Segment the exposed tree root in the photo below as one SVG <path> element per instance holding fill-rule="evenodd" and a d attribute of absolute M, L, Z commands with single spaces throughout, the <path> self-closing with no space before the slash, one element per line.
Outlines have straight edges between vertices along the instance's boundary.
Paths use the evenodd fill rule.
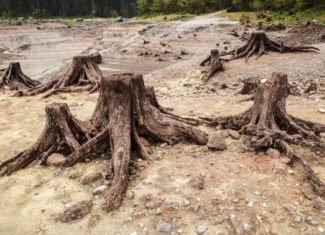
<path fill-rule="evenodd" d="M 108 211 L 120 206 L 128 182 L 129 166 L 131 159 L 131 148 L 135 148 L 143 159 L 149 159 L 149 153 L 139 137 L 148 138 L 160 142 L 166 142 L 173 145 L 183 138 L 205 146 L 208 140 L 204 132 L 188 124 L 194 121 L 182 118 L 168 112 L 159 105 L 152 88 L 146 89 L 141 75 L 123 74 L 112 76 L 102 79 L 100 94 L 97 105 L 92 116 L 89 121 L 81 121 L 75 118 L 69 110 L 67 104 L 56 103 L 46 106 L 46 123 L 42 134 L 32 146 L 15 157 L 4 162 L 0 165 L 0 169 L 5 168 L 1 175 L 9 175 L 18 170 L 25 167 L 35 160 L 39 160 L 41 164 L 46 164 L 46 159 L 53 153 L 60 153 L 68 157 L 61 163 L 61 167 L 71 166 L 93 155 L 99 155 L 106 154 L 110 148 L 112 155 L 108 171 L 112 181 L 111 188 L 106 196 L 103 208 Z"/>
<path fill-rule="evenodd" d="M 16 96 L 33 96 L 41 93 L 45 93 L 42 98 L 45 98 L 59 92 L 72 92 L 89 91 L 89 94 L 98 90 L 102 74 L 98 66 L 102 61 L 102 56 L 99 54 L 95 56 L 79 56 L 73 57 L 72 63 L 68 71 L 64 74 L 48 82 L 49 83 L 42 84 L 25 91 L 21 91 L 16 94 Z"/>
<path fill-rule="evenodd" d="M 248 60 L 253 54 L 257 53 L 257 55 L 256 59 L 257 59 L 264 54 L 265 54 L 269 51 L 280 52 L 300 52 L 315 51 L 319 51 L 319 49 L 315 47 L 309 46 L 294 47 L 286 46 L 282 43 L 278 43 L 271 40 L 266 36 L 265 32 L 252 32 L 248 41 L 244 46 L 238 48 L 227 53 L 228 54 L 232 55 L 232 59 L 242 58 L 245 57 L 247 62 Z"/>
<path fill-rule="evenodd" d="M 31 79 L 22 72 L 20 65 L 20 63 L 16 62 L 9 64 L 8 68 L 4 70 L 2 75 L 0 79 L 0 88 L 3 88 L 11 90 L 17 90 L 29 88 L 32 88 L 40 84 L 39 82 Z"/>
<path fill-rule="evenodd" d="M 232 129 L 239 130 L 240 133 L 252 136 L 251 145 L 256 149 L 268 147 L 275 147 L 279 148 L 286 154 L 293 159 L 301 163 L 306 171 L 309 178 L 318 188 L 321 193 L 325 195 L 325 189 L 324 185 L 315 174 L 310 167 L 305 159 L 300 155 L 294 152 L 289 146 L 289 144 L 301 145 L 314 151 L 320 154 L 325 152 L 325 143 L 319 137 L 319 133 L 325 131 L 325 126 L 323 125 L 303 120 L 289 115 L 286 111 L 285 102 L 290 90 L 286 74 L 277 73 L 273 73 L 271 79 L 265 83 L 260 83 L 256 91 L 255 98 L 253 106 L 246 111 L 238 115 L 218 117 L 214 119 L 205 118 L 205 122 L 211 125 L 221 125 L 226 129 Z"/>
<path fill-rule="evenodd" d="M 219 51 L 216 49 L 212 50 L 211 51 L 211 55 L 206 58 L 206 59 L 201 62 L 200 66 L 204 66 L 208 61 L 211 65 L 211 67 L 207 74 L 204 75 L 202 79 L 204 82 L 205 83 L 218 71 L 223 71 L 224 69 L 224 68 L 221 62 L 219 55 Z"/>

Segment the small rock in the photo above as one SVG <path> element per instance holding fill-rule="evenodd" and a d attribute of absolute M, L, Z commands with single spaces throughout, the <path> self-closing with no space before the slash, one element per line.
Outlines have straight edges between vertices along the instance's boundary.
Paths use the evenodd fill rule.
<path fill-rule="evenodd" d="M 78 106 L 83 106 L 83 103 L 82 102 L 78 102 Z"/>
<path fill-rule="evenodd" d="M 260 82 L 262 84 L 267 82 L 269 80 L 267 79 L 261 79 Z"/>
<path fill-rule="evenodd" d="M 203 234 L 208 228 L 209 227 L 202 225 L 200 225 L 196 227 L 196 232 L 199 234 Z"/>
<path fill-rule="evenodd" d="M 69 178 L 74 179 L 80 178 L 83 174 L 83 172 L 81 171 L 76 171 L 72 173 L 69 175 Z"/>
<path fill-rule="evenodd" d="M 88 184 L 92 183 L 99 180 L 103 178 L 102 174 L 99 172 L 92 172 L 81 179 L 81 183 L 85 185 Z"/>
<path fill-rule="evenodd" d="M 273 148 L 269 148 L 266 152 L 266 155 L 272 158 L 273 159 L 279 159 L 281 155 L 279 151 L 278 150 Z"/>
<path fill-rule="evenodd" d="M 321 138 L 325 138 L 325 132 L 320 132 L 319 135 Z"/>
<path fill-rule="evenodd" d="M 303 222 L 302 221 L 302 217 L 299 215 L 295 215 L 294 220 L 294 222 L 299 223 Z"/>
<path fill-rule="evenodd" d="M 307 216 L 306 221 L 311 225 L 315 226 L 319 225 L 319 222 L 315 220 L 312 216 Z"/>
<path fill-rule="evenodd" d="M 158 160 L 162 160 L 163 158 L 163 154 L 160 152 L 158 152 L 156 158 Z"/>
<path fill-rule="evenodd" d="M 142 137 L 138 137 L 140 138 L 140 142 L 146 147 L 150 147 L 151 146 L 149 142 L 144 138 Z"/>
<path fill-rule="evenodd" d="M 325 204 L 322 200 L 318 199 L 317 198 L 314 202 L 314 203 L 313 207 L 320 212 L 324 214 L 325 214 Z"/>
<path fill-rule="evenodd" d="M 97 187 L 92 191 L 93 195 L 98 195 L 103 193 L 108 187 L 107 185 L 102 185 L 98 187 Z"/>
<path fill-rule="evenodd" d="M 82 201 L 72 206 L 65 211 L 61 217 L 61 221 L 65 223 L 67 223 L 73 220 L 80 219 L 84 217 L 85 215 L 89 214 L 92 208 L 93 204 L 91 200 L 88 201 L 84 200 L 86 201 Z"/>
<path fill-rule="evenodd" d="M 324 228 L 320 227 L 318 229 L 319 232 L 323 233 L 325 231 Z"/>
<path fill-rule="evenodd" d="M 162 210 L 159 206 L 159 208 L 157 208 L 156 213 L 156 215 L 161 215 L 162 214 Z"/>
<path fill-rule="evenodd" d="M 93 228 L 96 226 L 101 218 L 99 214 L 94 214 L 96 215 L 91 215 L 88 222 L 88 227 Z"/>
<path fill-rule="evenodd" d="M 286 171 L 290 174 L 294 174 L 294 171 L 292 170 L 288 170 Z"/>
<path fill-rule="evenodd" d="M 204 176 L 200 174 L 200 175 L 197 176 L 193 178 L 188 182 L 189 186 L 194 187 L 198 187 L 199 189 L 203 189 L 204 187 L 204 182 L 205 184 L 204 177 Z"/>
<path fill-rule="evenodd" d="M 49 166 L 54 166 L 58 167 L 64 160 L 65 162 L 66 157 L 65 159 L 64 155 L 56 153 L 54 153 L 50 155 L 47 159 L 46 164 Z"/>
<path fill-rule="evenodd" d="M 319 108 L 318 111 L 320 113 L 325 113 L 325 109 L 321 108 Z"/>
<path fill-rule="evenodd" d="M 126 198 L 130 200 L 132 200 L 133 199 L 135 195 L 134 191 L 131 190 L 127 190 L 126 193 Z"/>
<path fill-rule="evenodd" d="M 229 137 L 230 135 L 233 139 L 238 140 L 240 139 L 240 135 L 237 131 L 229 129 L 228 131 Z"/>
<path fill-rule="evenodd" d="M 131 217 L 127 217 L 125 220 L 125 222 L 132 222 L 133 220 L 134 219 L 130 216 Z"/>
<path fill-rule="evenodd" d="M 129 235 L 137 235 L 137 232 L 133 232 Z"/>
<path fill-rule="evenodd" d="M 185 199 L 183 204 L 185 205 L 183 206 L 189 206 L 191 204 L 190 200 L 186 199 Z"/>
<path fill-rule="evenodd" d="M 165 148 L 168 144 L 166 143 L 164 143 L 160 145 L 161 148 Z"/>
<path fill-rule="evenodd" d="M 216 150 L 223 150 L 227 148 L 227 145 L 224 137 L 223 136 L 221 131 L 217 131 L 215 132 L 214 132 L 210 135 L 209 140 L 207 144 L 208 148 Z"/>
<path fill-rule="evenodd" d="M 276 220 L 277 223 L 281 223 L 285 222 L 285 218 L 282 216 L 278 216 L 277 215 Z"/>
<path fill-rule="evenodd" d="M 170 224 L 166 222 L 162 219 L 160 219 L 156 226 L 156 228 L 157 230 L 162 232 L 166 232 L 170 231 L 171 227 L 171 224 Z"/>

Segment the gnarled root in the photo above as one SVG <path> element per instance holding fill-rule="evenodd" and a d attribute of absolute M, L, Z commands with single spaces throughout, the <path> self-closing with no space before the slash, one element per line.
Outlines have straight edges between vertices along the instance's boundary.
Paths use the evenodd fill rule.
<path fill-rule="evenodd" d="M 319 51 L 319 49 L 315 47 L 311 46 L 307 46 L 295 47 L 285 46 L 282 42 L 280 43 L 275 42 L 270 39 L 266 36 L 265 32 L 252 32 L 248 41 L 244 46 L 238 48 L 227 53 L 228 54 L 232 55 L 231 59 L 243 58 L 244 57 L 246 58 L 246 62 L 254 53 L 258 53 L 257 54 L 256 60 L 257 59 L 265 53 L 269 51 L 280 52 L 300 52 L 315 51 Z"/>
<path fill-rule="evenodd" d="M 303 166 L 309 178 L 318 188 L 324 196 L 325 189 L 324 185 L 312 170 L 305 159 L 298 154 L 292 151 L 288 144 L 300 145 L 310 149 L 320 154 L 324 154 L 325 144 L 317 135 L 321 132 L 325 130 L 325 126 L 323 125 L 307 121 L 291 116 L 286 112 L 285 103 L 286 99 L 289 94 L 290 88 L 286 74 L 277 73 L 273 73 L 270 80 L 263 84 L 259 84 L 256 91 L 254 103 L 252 107 L 243 113 L 233 116 L 228 116 L 218 117 L 214 119 L 205 118 L 204 120 L 207 124 L 214 125 L 221 125 L 225 128 L 239 130 L 240 133 L 252 136 L 251 146 L 257 149 L 268 147 L 277 147 L 294 160 L 300 162 Z"/>
<path fill-rule="evenodd" d="M 3 88 L 11 90 L 17 90 L 29 88 L 32 88 L 40 84 L 39 82 L 31 79 L 22 72 L 20 65 L 20 63 L 16 62 L 12 63 L 10 63 L 8 67 L 3 73 L 0 79 L 0 88 Z"/>
<path fill-rule="evenodd" d="M 41 93 L 45 93 L 42 98 L 46 98 L 56 93 L 61 92 L 74 92 L 87 91 L 90 93 L 97 91 L 99 88 L 100 81 L 102 77 L 102 74 L 98 66 L 102 61 L 102 56 L 99 54 L 95 56 L 79 56 L 73 57 L 72 63 L 68 71 L 64 74 L 52 80 L 47 83 L 39 85 L 31 89 L 24 91 L 18 92 L 15 96 L 33 96 Z"/>
<path fill-rule="evenodd" d="M 221 60 L 219 56 L 219 51 L 215 49 L 213 50 L 211 50 L 211 55 L 207 58 L 201 62 L 200 66 L 204 66 L 208 61 L 211 65 L 211 67 L 207 74 L 204 75 L 202 79 L 204 82 L 205 83 L 218 71 L 223 71 L 224 69 L 223 64 L 222 66 Z"/>

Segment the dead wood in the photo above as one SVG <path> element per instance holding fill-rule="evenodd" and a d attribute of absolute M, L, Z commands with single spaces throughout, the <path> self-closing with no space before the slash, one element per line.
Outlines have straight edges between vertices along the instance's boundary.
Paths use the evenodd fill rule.
<path fill-rule="evenodd" d="M 306 93 L 315 92 L 316 94 L 319 90 L 319 87 L 318 82 L 314 80 L 315 81 L 310 81 L 310 83 L 306 90 L 303 92 Z"/>
<path fill-rule="evenodd" d="M 208 73 L 205 74 L 202 79 L 204 82 L 205 83 L 218 71 L 223 71 L 224 69 L 224 68 L 221 62 L 219 55 L 219 51 L 217 49 L 211 50 L 211 55 L 209 56 L 201 62 L 200 66 L 204 66 L 208 61 L 210 65 L 211 63 L 211 67 L 208 72 Z"/>
<path fill-rule="evenodd" d="M 239 94 L 244 95 L 250 95 L 255 93 L 258 83 L 258 80 L 254 78 L 247 78 L 249 79 L 245 79 L 242 81 L 244 85 L 243 85 L 242 89 L 235 94 L 235 95 Z"/>
<path fill-rule="evenodd" d="M 307 121 L 294 117 L 287 113 L 286 108 L 286 99 L 289 94 L 289 86 L 286 74 L 278 73 L 273 73 L 271 79 L 264 83 L 260 83 L 257 88 L 253 106 L 246 111 L 240 114 L 232 116 L 226 116 L 218 117 L 214 119 L 204 118 L 208 124 L 217 126 L 220 125 L 225 129 L 230 129 L 239 130 L 240 133 L 252 136 L 251 142 L 251 146 L 257 149 L 273 147 L 278 148 L 294 161 L 297 161 L 302 164 L 310 180 L 317 188 L 321 194 L 325 195 L 325 186 L 316 175 L 314 171 L 312 170 L 303 156 L 293 151 L 289 144 L 299 145 L 310 149 L 320 154 L 324 154 L 325 143 L 319 138 L 319 133 L 325 131 L 325 126 L 323 125 Z"/>
<path fill-rule="evenodd" d="M 251 55 L 256 54 L 257 54 L 256 60 L 257 59 L 261 56 L 269 51 L 279 52 L 283 53 L 284 52 L 302 52 L 315 51 L 319 51 L 319 49 L 315 47 L 311 46 L 305 46 L 295 47 L 285 46 L 282 41 L 279 43 L 275 42 L 268 38 L 265 32 L 252 32 L 248 41 L 244 46 L 238 48 L 227 53 L 227 55 L 232 55 L 231 59 L 243 58 L 244 57 L 245 57 L 247 62 Z"/>
<path fill-rule="evenodd" d="M 15 96 L 32 96 L 40 94 L 45 93 L 42 98 L 45 98 L 59 92 L 74 92 L 89 91 L 89 94 L 98 90 L 102 74 L 98 66 L 102 61 L 102 56 L 99 54 L 95 56 L 79 56 L 73 57 L 72 63 L 70 67 L 67 72 L 52 80 L 44 84 L 39 85 L 32 88 L 28 90 L 18 92 Z"/>
<path fill-rule="evenodd" d="M 3 88 L 11 90 L 19 90 L 28 88 L 32 88 L 40 84 L 39 82 L 31 79 L 22 72 L 19 62 L 12 62 L 14 63 L 10 63 L 7 69 L 3 70 L 3 73 L 0 79 L 0 88 Z"/>
<path fill-rule="evenodd" d="M 92 155 L 100 156 L 108 154 L 109 149 L 111 153 L 111 159 L 108 173 L 112 183 L 103 206 L 106 211 L 119 207 L 127 186 L 129 173 L 129 166 L 132 162 L 131 149 L 135 149 L 142 158 L 148 160 L 149 156 L 148 150 L 140 138 L 149 138 L 154 141 L 167 143 L 172 145 L 183 139 L 204 145 L 208 142 L 207 134 L 191 125 L 193 120 L 179 117 L 169 112 L 159 105 L 152 88 L 146 89 L 141 75 L 124 74 L 110 76 L 101 80 L 100 93 L 96 107 L 90 121 L 80 121 L 72 115 L 67 104 L 55 103 L 46 106 L 46 122 L 43 132 L 33 145 L 13 158 L 6 161 L 0 165 L 1 175 L 9 175 L 20 169 L 25 167 L 34 161 L 38 161 L 42 164 L 46 164 L 46 160 L 53 152 L 62 154 L 67 157 L 59 166 L 64 167 L 72 166 L 82 160 L 91 159 Z"/>

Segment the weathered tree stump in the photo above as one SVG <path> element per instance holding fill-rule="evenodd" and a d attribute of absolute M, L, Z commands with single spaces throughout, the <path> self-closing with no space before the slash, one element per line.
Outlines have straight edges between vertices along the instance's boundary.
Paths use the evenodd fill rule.
<path fill-rule="evenodd" d="M 306 90 L 305 89 L 304 93 L 308 93 L 313 92 L 317 93 L 319 89 L 318 82 L 314 80 L 315 81 L 310 81 L 310 83 Z"/>
<path fill-rule="evenodd" d="M 271 79 L 265 83 L 260 83 L 256 91 L 255 98 L 253 106 L 246 111 L 238 115 L 218 117 L 214 119 L 204 118 L 205 122 L 211 125 L 222 125 L 223 128 L 239 130 L 240 133 L 252 136 L 251 145 L 256 149 L 272 147 L 279 148 L 285 154 L 293 160 L 291 161 L 297 161 L 302 164 L 309 178 L 317 188 L 321 194 L 325 195 L 325 186 L 316 175 L 303 156 L 295 152 L 290 148 L 289 144 L 301 145 L 319 153 L 324 153 L 325 147 L 325 143 L 319 138 L 319 133 L 325 131 L 325 126 L 323 125 L 307 121 L 294 117 L 287 113 L 286 108 L 286 99 L 289 94 L 289 86 L 286 74 L 278 73 L 273 73 Z"/>
<path fill-rule="evenodd" d="M 258 59 L 260 56 L 269 51 L 280 52 L 298 52 L 315 51 L 319 51 L 319 49 L 315 47 L 311 46 L 307 46 L 295 47 L 285 46 L 282 42 L 280 43 L 275 42 L 268 38 L 265 32 L 252 32 L 248 41 L 244 46 L 238 48 L 227 53 L 227 55 L 232 55 L 232 59 L 242 58 L 245 57 L 247 62 L 248 60 L 252 54 L 257 53 L 257 55 L 256 59 Z"/>
<path fill-rule="evenodd" d="M 95 56 L 77 56 L 73 57 L 71 65 L 67 72 L 52 80 L 44 84 L 42 84 L 25 91 L 21 91 L 16 94 L 16 96 L 33 96 L 41 93 L 45 93 L 42 98 L 45 98 L 59 92 L 74 92 L 89 91 L 89 93 L 95 92 L 99 87 L 100 81 L 102 77 L 102 74 L 98 66 L 102 61 L 102 56 L 99 54 Z"/>
<path fill-rule="evenodd" d="M 31 79 L 22 72 L 19 62 L 14 62 L 9 64 L 8 68 L 4 70 L 2 75 L 0 79 L 0 88 L 3 88 L 11 90 L 17 90 L 29 88 L 32 88 L 40 84 L 39 82 Z"/>
<path fill-rule="evenodd" d="M 249 79 L 245 79 L 242 81 L 244 85 L 243 85 L 242 89 L 235 94 L 235 95 L 239 94 L 244 95 L 249 95 L 254 94 L 257 88 L 258 82 L 258 80 L 254 78 L 247 78 Z"/>
<path fill-rule="evenodd" d="M 204 66 L 208 61 L 211 65 L 211 67 L 209 71 L 204 75 L 202 79 L 204 82 L 205 83 L 218 71 L 223 71 L 224 69 L 224 68 L 221 62 L 219 55 L 219 51 L 216 49 L 212 50 L 211 51 L 211 55 L 209 56 L 201 62 L 200 66 Z"/>
<path fill-rule="evenodd" d="M 60 153 L 68 157 L 61 163 L 62 167 L 72 166 L 78 162 L 84 160 L 92 155 L 98 155 L 107 154 L 109 148 L 112 154 L 108 172 L 113 181 L 105 200 L 103 207 L 108 211 L 118 207 L 121 203 L 128 181 L 128 172 L 131 155 L 131 148 L 136 150 L 144 160 L 149 158 L 148 151 L 139 137 L 148 138 L 158 142 L 166 142 L 172 146 L 183 138 L 205 146 L 208 140 L 207 135 L 202 131 L 188 124 L 180 117 L 161 112 L 157 100 L 153 106 L 151 99 L 155 98 L 154 92 L 151 88 L 149 98 L 141 75 L 122 74 L 112 76 L 102 79 L 100 86 L 101 87 L 97 105 L 89 121 L 81 121 L 75 118 L 69 110 L 67 104 L 56 103 L 46 106 L 46 123 L 42 134 L 32 146 L 15 157 L 6 161 L 0 165 L 0 169 L 6 167 L 1 174 L 9 175 L 18 170 L 25 167 L 35 160 L 40 160 L 40 164 L 46 164 L 46 160 L 51 153 Z"/>

